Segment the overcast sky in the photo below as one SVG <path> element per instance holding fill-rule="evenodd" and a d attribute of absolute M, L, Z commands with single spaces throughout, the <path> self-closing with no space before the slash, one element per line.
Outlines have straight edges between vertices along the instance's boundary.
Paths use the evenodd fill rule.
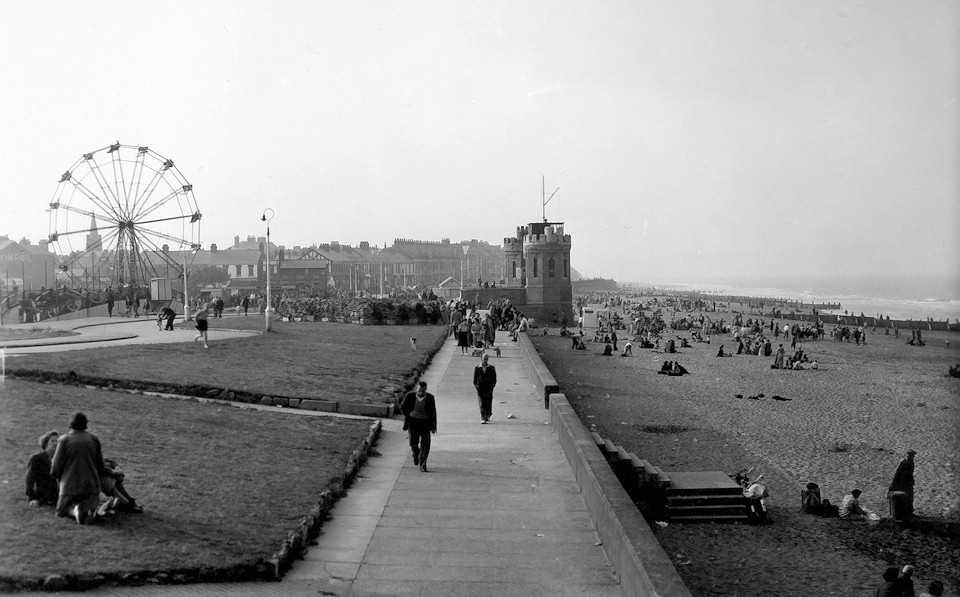
<path fill-rule="evenodd" d="M 960 3 L 954 1 L 753 1 L 463 2 L 44 2 L 0 0 L 0 234 L 41 239 L 50 232 L 46 210 L 61 174 L 83 154 L 114 143 L 145 145 L 176 162 L 203 212 L 201 241 L 227 247 L 235 236 L 264 235 L 261 212 L 273 208 L 272 240 L 288 246 L 328 242 L 390 244 L 397 238 L 503 241 L 518 225 L 541 219 L 541 176 L 549 193 L 560 187 L 545 212 L 573 235 L 572 265 L 584 274 L 648 282 L 749 282 L 760 286 L 838 277 L 929 280 L 946 295 L 960 288 Z"/>

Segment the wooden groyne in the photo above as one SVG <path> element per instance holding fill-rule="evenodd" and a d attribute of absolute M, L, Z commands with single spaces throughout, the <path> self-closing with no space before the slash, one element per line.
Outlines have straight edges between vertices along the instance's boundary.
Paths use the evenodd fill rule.
<path fill-rule="evenodd" d="M 786 312 L 777 312 L 769 311 L 760 316 L 769 318 L 815 323 L 820 320 L 826 324 L 843 325 L 883 329 L 891 329 L 896 328 L 909 330 L 938 331 L 949 331 L 960 332 L 960 322 L 951 323 L 947 320 L 936 321 L 922 320 L 904 320 L 881 318 L 870 316 L 836 315 L 837 314 Z"/>

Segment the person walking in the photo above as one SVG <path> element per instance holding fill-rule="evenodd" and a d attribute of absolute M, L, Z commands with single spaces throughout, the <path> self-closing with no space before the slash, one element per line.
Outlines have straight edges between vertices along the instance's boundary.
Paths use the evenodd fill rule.
<path fill-rule="evenodd" d="M 87 432 L 88 420 L 84 413 L 78 412 L 72 416 L 69 433 L 59 439 L 52 461 L 51 474 L 58 482 L 59 493 L 56 508 L 56 515 L 60 517 L 73 516 L 81 526 L 91 524 L 95 521 L 98 507 L 98 498 L 101 490 L 100 477 L 104 470 L 104 463 L 100 440 L 94 435 Z"/>
<path fill-rule="evenodd" d="M 431 433 L 437 433 L 437 418 L 435 396 L 427 392 L 427 383 L 421 380 L 417 385 L 417 390 L 406 394 L 401 404 L 401 411 L 405 418 L 403 428 L 409 432 L 409 441 L 413 456 L 414 464 L 419 465 L 421 472 L 427 472 L 427 465 L 431 444 Z"/>
<path fill-rule="evenodd" d="M 894 506 L 894 498 L 899 491 L 905 494 L 906 502 L 906 512 L 904 513 L 909 519 L 913 514 L 914 492 L 914 459 L 916 451 L 911 449 L 906 452 L 904 459 L 901 460 L 895 472 L 892 482 L 888 489 L 888 499 L 890 502 L 891 516 L 898 520 Z"/>
<path fill-rule="evenodd" d="M 481 424 L 488 423 L 492 414 L 493 391 L 497 381 L 496 368 L 489 364 L 489 357 L 485 352 L 481 358 L 481 364 L 475 368 L 473 382 L 477 392 L 481 418 Z"/>
<path fill-rule="evenodd" d="M 249 296 L 244 296 L 241 303 L 241 306 L 244 312 L 244 315 L 247 316 L 250 302 Z"/>
<path fill-rule="evenodd" d="M 112 289 L 108 287 L 106 301 L 108 312 L 108 317 L 112 317 L 114 307 L 115 299 Z"/>
<path fill-rule="evenodd" d="M 194 318 L 196 322 L 196 328 L 198 331 L 198 335 L 194 338 L 194 342 L 202 338 L 204 348 L 209 348 L 208 341 L 208 305 L 203 305 L 194 313 Z"/>

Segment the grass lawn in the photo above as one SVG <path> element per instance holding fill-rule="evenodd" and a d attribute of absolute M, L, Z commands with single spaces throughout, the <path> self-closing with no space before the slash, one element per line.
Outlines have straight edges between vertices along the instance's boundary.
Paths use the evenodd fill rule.
<path fill-rule="evenodd" d="M 163 392 L 197 395 L 190 386 L 225 389 L 252 394 L 370 404 L 392 403 L 422 371 L 446 332 L 446 326 L 364 326 L 345 324 L 309 322 L 275 322 L 272 333 L 230 340 L 217 340 L 217 329 L 262 329 L 263 319 L 257 316 L 243 317 L 210 318 L 210 349 L 205 350 L 200 343 L 140 345 L 27 355 L 6 361 L 13 371 L 74 372 L 81 376 L 98 380 L 136 380 Z M 419 351 L 410 350 L 410 336 L 418 337 Z M 178 327 L 192 327 L 191 322 L 181 322 Z"/>
<path fill-rule="evenodd" d="M 0 327 L 0 341 L 27 340 L 78 335 L 78 333 L 68 330 L 54 329 L 47 327 L 34 326 L 29 328 L 20 328 Z"/>
<path fill-rule="evenodd" d="M 51 575 L 123 574 L 147 570 L 191 569 L 252 564 L 271 556 L 317 502 L 321 491 L 338 485 L 351 454 L 369 433 L 371 421 L 255 411 L 250 409 L 78 387 L 31 383 L 8 378 L 0 387 L 0 538 L 0 577 L 26 579 Z M 125 487 L 146 508 L 142 514 L 119 514 L 91 527 L 81 527 L 71 520 L 56 518 L 51 508 L 30 508 L 25 499 L 23 481 L 27 459 L 38 449 L 37 438 L 51 428 L 65 433 L 72 412 L 84 411 L 90 419 L 90 431 L 100 437 L 105 456 L 117 459 L 126 473 Z M 182 368 L 191 370 L 187 350 L 157 353 L 125 349 L 132 354 L 123 360 L 129 376 L 148 370 L 166 371 L 172 378 Z M 203 359 L 222 358 L 217 374 L 226 378 L 244 369 L 238 355 L 251 355 L 238 346 L 223 347 Z M 104 357 L 90 357 L 99 350 L 67 353 L 80 360 L 69 366 L 98 368 Z M 263 340 L 300 337 L 286 332 Z M 341 379 L 335 386 L 347 387 Z"/>

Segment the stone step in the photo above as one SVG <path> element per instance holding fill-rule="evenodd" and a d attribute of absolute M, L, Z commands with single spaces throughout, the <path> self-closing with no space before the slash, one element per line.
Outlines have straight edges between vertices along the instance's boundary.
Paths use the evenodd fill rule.
<path fill-rule="evenodd" d="M 745 514 L 739 515 L 731 514 L 729 515 L 687 515 L 671 516 L 670 518 L 671 522 L 732 522 L 747 521 L 749 517 Z"/>
<path fill-rule="evenodd" d="M 668 492 L 667 497 L 667 502 L 669 507 L 680 506 L 692 506 L 701 504 L 706 505 L 725 505 L 729 504 L 736 505 L 746 504 L 747 500 L 742 494 L 720 495 L 716 494 L 674 495 Z"/>

